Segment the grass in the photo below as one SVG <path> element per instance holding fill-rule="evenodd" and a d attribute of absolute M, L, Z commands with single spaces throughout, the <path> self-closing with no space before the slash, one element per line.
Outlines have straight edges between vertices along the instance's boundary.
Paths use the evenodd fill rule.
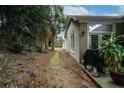
<path fill-rule="evenodd" d="M 59 63 L 59 55 L 57 51 L 50 60 L 46 66 L 47 70 L 48 70 L 54 67 L 55 65 Z"/>

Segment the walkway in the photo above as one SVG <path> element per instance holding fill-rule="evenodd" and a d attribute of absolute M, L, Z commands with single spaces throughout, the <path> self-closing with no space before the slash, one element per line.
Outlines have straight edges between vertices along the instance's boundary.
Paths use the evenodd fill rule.
<path fill-rule="evenodd" d="M 72 57 L 68 55 L 66 51 L 60 51 L 60 49 L 58 53 L 58 50 L 53 57 L 54 60 L 56 58 L 57 60 L 57 64 L 55 61 L 53 61 L 52 61 L 53 63 L 54 64 L 54 62 L 56 63 L 55 64 L 54 66 L 53 64 L 52 67 L 52 69 L 51 67 L 48 71 L 47 69 L 47 73 L 48 85 L 49 83 L 48 87 L 57 87 L 72 88 L 78 88 L 83 87 L 83 88 L 87 87 L 85 88 L 90 87 L 97 87 L 91 80 L 83 71 L 79 65 Z M 49 64 L 51 64 L 50 62 Z"/>

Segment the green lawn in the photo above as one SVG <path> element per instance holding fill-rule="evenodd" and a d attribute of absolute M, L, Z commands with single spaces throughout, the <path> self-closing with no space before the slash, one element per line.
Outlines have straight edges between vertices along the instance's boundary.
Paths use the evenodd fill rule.
<path fill-rule="evenodd" d="M 46 66 L 47 70 L 48 70 L 54 67 L 55 65 L 59 63 L 59 55 L 57 51 L 50 60 Z"/>

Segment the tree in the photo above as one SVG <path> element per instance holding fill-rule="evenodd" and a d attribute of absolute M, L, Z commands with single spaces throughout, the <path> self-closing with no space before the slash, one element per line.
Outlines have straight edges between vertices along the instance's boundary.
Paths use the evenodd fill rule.
<path fill-rule="evenodd" d="M 63 37 L 62 36 L 58 36 L 55 40 L 54 42 L 54 46 L 57 47 L 62 47 L 62 45 L 64 41 Z"/>
<path fill-rule="evenodd" d="M 1 47 L 7 49 L 18 49 L 21 51 L 22 49 L 35 47 L 38 43 L 38 47 L 40 44 L 40 47 L 46 48 L 48 47 L 48 43 L 51 38 L 53 46 L 54 49 L 54 40 L 58 32 L 62 31 L 64 20 L 63 21 L 64 16 L 63 15 L 63 11 L 62 6 L 0 6 L 0 42 Z"/>
<path fill-rule="evenodd" d="M 11 47 L 14 49 L 16 45 L 18 45 L 24 47 L 24 46 L 29 44 L 30 45 L 35 45 L 36 39 L 40 33 L 42 37 L 42 41 L 46 35 L 46 32 L 44 26 L 46 25 L 46 21 L 49 21 L 50 19 L 50 18 L 49 14 L 51 10 L 50 11 L 50 6 L 0 6 L 0 13 L 1 23 L 0 28 L 1 26 L 0 32 L 1 36 L 0 38 L 2 38 L 7 46 L 8 47 L 6 48 Z"/>
<path fill-rule="evenodd" d="M 64 23 L 65 25 L 65 20 L 66 20 L 63 14 L 63 7 L 61 6 L 51 6 L 51 10 L 52 8 L 51 13 L 51 22 L 50 23 L 52 35 L 51 39 L 52 41 L 52 50 L 54 50 L 54 41 L 57 34 L 57 33 L 61 33 L 59 32 L 64 31 L 65 26 Z"/>

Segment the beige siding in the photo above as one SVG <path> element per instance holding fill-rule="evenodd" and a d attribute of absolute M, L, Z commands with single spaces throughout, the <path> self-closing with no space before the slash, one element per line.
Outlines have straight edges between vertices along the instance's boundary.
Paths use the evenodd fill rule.
<path fill-rule="evenodd" d="M 83 56 L 87 48 L 87 23 L 81 23 L 80 26 L 80 62 L 82 58 L 83 60 L 82 56 L 82 54 Z M 83 34 L 83 32 L 84 32 L 84 33 Z"/>
<path fill-rule="evenodd" d="M 76 24 L 72 22 L 71 22 L 67 32 L 66 45 L 66 49 L 73 58 L 78 62 L 80 62 L 80 58 L 79 53 L 80 52 L 79 49 L 79 29 L 77 25 L 78 24 Z M 71 36 L 70 36 L 73 30 L 74 32 L 74 50 L 75 51 L 71 50 Z"/>
<path fill-rule="evenodd" d="M 121 34 L 123 33 L 124 35 L 123 31 L 124 23 L 117 23 L 111 20 L 98 20 L 94 19 L 96 20 L 85 20 L 87 21 L 83 20 L 80 20 L 78 25 L 73 22 L 70 23 L 68 29 L 67 34 L 65 40 L 65 48 L 69 53 L 77 62 L 81 62 L 81 61 L 83 58 L 83 56 L 88 47 L 88 36 L 87 27 L 87 23 L 91 22 L 94 23 L 100 23 L 98 22 L 103 23 L 113 23 L 113 31 L 117 31 L 119 35 L 120 34 Z M 74 45 L 74 51 L 71 50 L 71 34 L 73 30 L 74 32 L 74 42 L 75 40 Z"/>

